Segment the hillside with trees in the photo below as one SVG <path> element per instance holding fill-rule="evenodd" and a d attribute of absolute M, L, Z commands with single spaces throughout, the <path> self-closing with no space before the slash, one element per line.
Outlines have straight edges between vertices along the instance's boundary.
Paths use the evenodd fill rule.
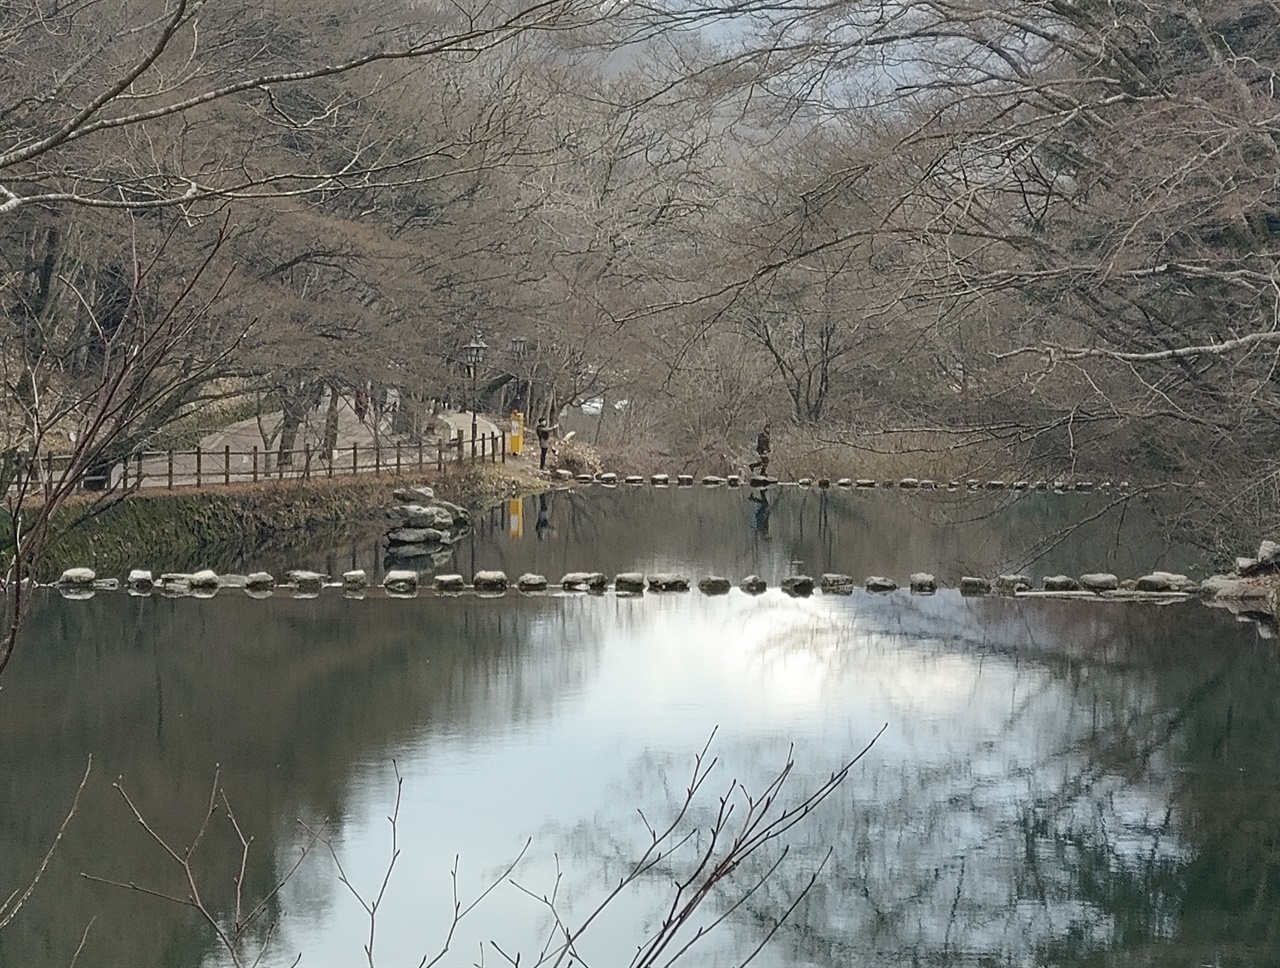
<path fill-rule="evenodd" d="M 886 2 L 603 5 L 564 1 L 414 6 L 329 0 L 312 5 L 132 0 L 119 4 L 36 2 L 0 13 L 7 82 L 0 100 L 0 255 L 4 283 L 5 479 L 22 480 L 39 454 L 72 450 L 83 468 L 231 416 L 278 414 L 269 445 L 286 450 L 304 415 L 363 386 L 395 388 L 412 433 L 428 432 L 431 402 L 465 392 L 461 348 L 477 333 L 493 348 L 480 381 L 484 405 L 553 412 L 589 399 L 626 402 L 598 443 L 636 461 L 659 457 L 710 470 L 746 449 L 751 429 L 767 415 L 785 439 L 845 454 L 850 468 L 876 453 L 903 451 L 941 475 L 961 476 L 977 466 L 1202 483 L 1201 539 L 1231 543 L 1276 520 L 1279 302 L 1277 48 L 1280 8 L 1267 0 L 1194 0 L 1156 7 L 1128 0 L 910 0 Z"/>

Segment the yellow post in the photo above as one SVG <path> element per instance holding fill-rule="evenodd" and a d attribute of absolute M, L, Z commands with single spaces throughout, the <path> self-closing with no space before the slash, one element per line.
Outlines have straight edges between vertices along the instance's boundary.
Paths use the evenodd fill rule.
<path fill-rule="evenodd" d="M 509 526 L 508 535 L 510 539 L 515 540 L 521 539 L 524 533 L 523 516 L 523 500 L 519 498 L 511 498 L 508 503 Z"/>
<path fill-rule="evenodd" d="M 520 456 L 523 448 L 524 416 L 522 412 L 513 409 L 510 420 L 510 453 L 514 456 Z"/>

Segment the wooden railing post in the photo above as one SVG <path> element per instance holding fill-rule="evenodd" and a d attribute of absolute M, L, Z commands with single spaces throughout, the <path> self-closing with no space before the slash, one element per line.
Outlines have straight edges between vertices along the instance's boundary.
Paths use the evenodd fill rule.
<path fill-rule="evenodd" d="M 202 487 L 202 450 L 198 443 L 195 450 L 196 465 L 195 468 L 195 483 L 197 488 Z"/>
<path fill-rule="evenodd" d="M 302 475 L 304 480 L 309 480 L 310 474 L 310 467 L 312 455 L 311 446 L 309 441 L 304 443 L 304 465 Z"/>
<path fill-rule="evenodd" d="M 352 447 L 352 471 L 353 475 L 358 474 L 359 470 L 358 463 L 358 443 L 353 440 Z"/>
<path fill-rule="evenodd" d="M 172 490 L 174 486 L 174 452 L 171 447 L 167 452 L 167 489 Z"/>
<path fill-rule="evenodd" d="M 135 462 L 136 474 L 135 472 L 136 486 L 142 488 L 144 482 L 143 465 L 143 456 L 142 452 L 138 452 L 135 456 Z"/>
<path fill-rule="evenodd" d="M 122 462 L 122 476 L 121 481 L 122 489 L 128 490 L 129 484 L 129 459 L 127 456 Z"/>
<path fill-rule="evenodd" d="M 337 454 L 335 449 L 327 452 L 328 455 L 326 461 L 326 473 L 327 477 L 332 478 L 334 471 L 334 464 Z"/>
<path fill-rule="evenodd" d="M 444 468 L 444 444 L 442 438 L 437 438 L 437 471 L 442 473 Z"/>
<path fill-rule="evenodd" d="M 462 463 L 464 456 L 464 440 L 463 431 L 459 429 L 456 436 L 457 462 Z"/>
<path fill-rule="evenodd" d="M 229 444 L 224 446 L 224 485 L 229 485 L 231 478 L 230 468 L 231 456 L 231 452 Z"/>
<path fill-rule="evenodd" d="M 508 442 L 507 435 L 507 431 L 503 430 L 501 433 L 501 438 L 500 442 L 501 446 L 501 463 L 505 464 L 507 462 Z"/>
<path fill-rule="evenodd" d="M 374 477 L 380 476 L 381 473 L 380 446 L 377 441 L 375 441 L 374 450 Z"/>
<path fill-rule="evenodd" d="M 259 447 L 255 444 L 252 448 L 252 481 L 257 484 L 259 473 Z"/>
<path fill-rule="evenodd" d="M 292 461 L 292 451 L 279 450 L 277 453 L 276 470 L 277 480 L 283 481 L 286 456 L 287 454 L 290 464 Z"/>
<path fill-rule="evenodd" d="M 417 469 L 420 474 L 424 468 L 424 444 L 422 439 L 420 436 L 417 441 Z"/>
<path fill-rule="evenodd" d="M 402 465 L 401 464 L 401 443 L 396 441 L 395 448 L 395 475 L 397 478 L 401 476 Z"/>

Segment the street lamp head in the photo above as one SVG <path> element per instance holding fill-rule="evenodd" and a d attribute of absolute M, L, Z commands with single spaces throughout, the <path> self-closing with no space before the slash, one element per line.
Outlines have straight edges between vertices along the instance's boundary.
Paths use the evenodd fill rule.
<path fill-rule="evenodd" d="M 464 347 L 465 360 L 469 365 L 476 366 L 483 363 L 485 352 L 489 348 L 481 339 L 477 333 L 472 342 Z"/>

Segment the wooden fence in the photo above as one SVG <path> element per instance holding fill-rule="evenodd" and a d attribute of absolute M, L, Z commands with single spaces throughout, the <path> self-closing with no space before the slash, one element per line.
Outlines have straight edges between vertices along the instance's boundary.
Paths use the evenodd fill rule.
<path fill-rule="evenodd" d="M 327 453 L 308 444 L 297 450 L 268 449 L 234 450 L 230 447 L 138 452 L 84 475 L 80 485 L 89 490 L 101 490 L 110 486 L 163 488 L 220 486 L 234 483 L 329 478 L 361 474 L 396 477 L 406 474 L 419 474 L 431 468 L 442 472 L 447 465 L 485 461 L 506 463 L 508 444 L 506 432 L 476 436 L 468 441 L 460 430 L 455 438 L 409 443 L 354 443 Z M 40 458 L 45 479 L 52 480 L 69 467 L 71 457 L 63 455 L 47 455 Z"/>

